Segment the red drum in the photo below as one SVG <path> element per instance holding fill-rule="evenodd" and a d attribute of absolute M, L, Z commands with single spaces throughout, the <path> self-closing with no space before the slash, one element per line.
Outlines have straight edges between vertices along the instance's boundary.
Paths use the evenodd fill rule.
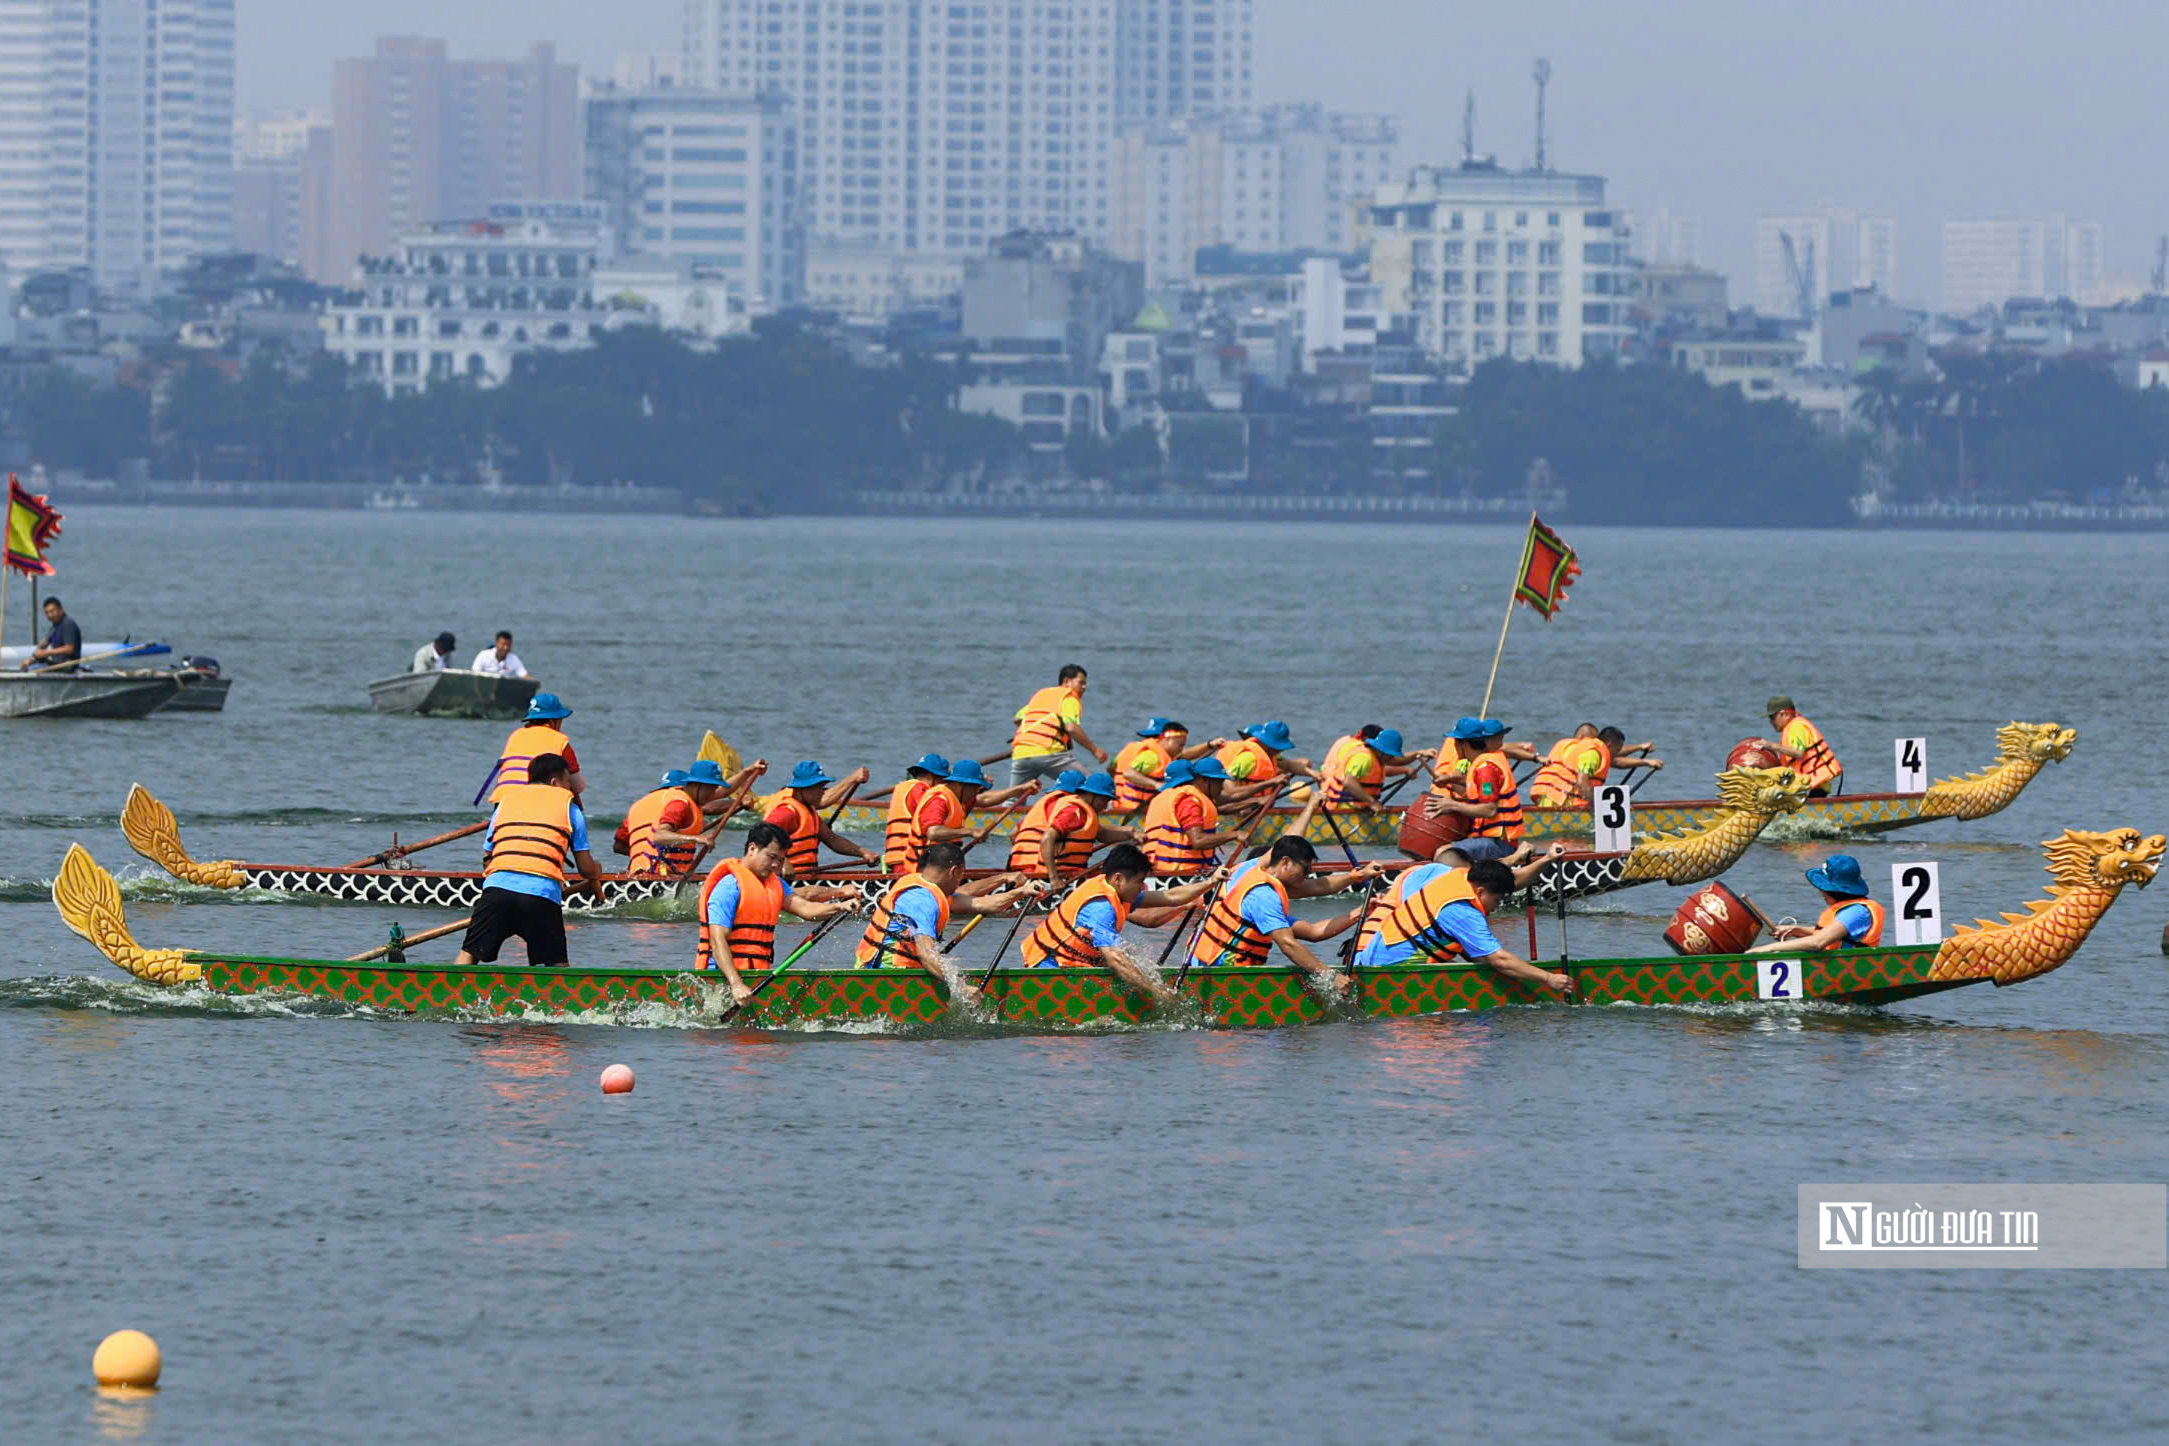
<path fill-rule="evenodd" d="M 1745 767 L 1759 767 L 1763 768 L 1779 766 L 1781 760 L 1775 741 L 1764 738 L 1748 738 L 1740 741 L 1727 756 L 1726 768 Z"/>
<path fill-rule="evenodd" d="M 1676 911 L 1663 937 L 1675 953 L 1685 955 L 1740 954 L 1755 943 L 1766 921 L 1752 904 L 1720 882 L 1709 884 L 1686 899 Z"/>
<path fill-rule="evenodd" d="M 1461 841 L 1469 836 L 1472 820 L 1457 813 L 1444 813 L 1434 817 L 1425 817 L 1426 794 L 1413 801 L 1403 810 L 1397 845 L 1404 854 L 1421 862 L 1430 862 L 1435 851 L 1442 846 Z"/>

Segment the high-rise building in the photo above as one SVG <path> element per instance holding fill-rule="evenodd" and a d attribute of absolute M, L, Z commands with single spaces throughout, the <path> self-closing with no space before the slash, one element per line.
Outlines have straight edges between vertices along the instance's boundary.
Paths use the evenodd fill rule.
<path fill-rule="evenodd" d="M 773 308 L 799 301 L 804 287 L 805 241 L 798 215 L 797 134 L 791 109 L 779 96 L 733 96 L 672 86 L 627 89 L 602 84 L 592 89 L 585 103 L 587 197 L 607 205 L 617 253 L 670 256 L 723 279 L 749 306 Z"/>
<path fill-rule="evenodd" d="M 236 162 L 275 161 L 297 157 L 305 151 L 311 130 L 330 124 L 328 113 L 313 109 L 288 109 L 274 112 L 238 114 L 234 124 L 234 141 Z"/>
<path fill-rule="evenodd" d="M 1962 315 L 2016 298 L 2091 300 L 2101 286 L 2103 233 L 2100 222 L 2073 222 L 2062 215 L 2042 220 L 1946 220 L 1942 232 L 1942 309 Z"/>
<path fill-rule="evenodd" d="M 36 0 L 0 0 L 0 232 L 0 260 L 16 275 L 49 268 L 87 268 L 98 289 L 138 296 L 154 289 L 159 272 L 232 245 L 233 208 L 234 0 L 105 0 L 92 4 Z"/>
<path fill-rule="evenodd" d="M 329 238 L 309 246 L 312 277 L 327 284 L 346 283 L 359 256 L 386 252 L 396 236 L 436 221 L 480 216 L 492 202 L 576 198 L 580 182 L 577 68 L 557 62 L 553 46 L 538 43 L 520 60 L 452 61 L 442 40 L 386 36 L 370 57 L 339 61 L 334 68 L 332 195 Z"/>
<path fill-rule="evenodd" d="M 1756 224 L 1754 305 L 1764 315 L 1802 318 L 1802 289 L 1804 284 L 1810 308 L 1819 310 L 1834 291 L 1873 288 L 1887 296 L 1895 294 L 1897 275 L 1895 224 L 1890 218 L 1864 217 L 1851 210 L 1823 205 L 1799 213 L 1759 217 Z"/>
<path fill-rule="evenodd" d="M 684 83 L 733 94 L 777 92 L 789 98 L 798 118 L 800 179 L 808 234 L 825 245 L 871 246 L 898 252 L 975 252 L 1015 229 L 1073 231 L 1097 240 L 1110 226 L 1107 160 L 1114 132 L 1115 0 L 1008 0 L 1004 3 L 953 4 L 924 0 L 686 0 Z"/>
<path fill-rule="evenodd" d="M 1252 0 L 1120 0 L 1117 11 L 1115 97 L 1118 125 L 1169 119 L 1195 113 L 1248 109 L 1252 100 Z"/>
<path fill-rule="evenodd" d="M 303 200 L 310 135 L 328 127 L 329 115 L 315 110 L 291 109 L 271 113 L 237 115 L 234 126 L 235 163 L 233 249 L 264 256 L 289 264 L 301 265 L 304 249 Z"/>
<path fill-rule="evenodd" d="M 1677 214 L 1664 206 L 1649 211 L 1634 213 L 1629 243 L 1633 254 L 1639 259 L 1657 266 L 1699 267 L 1702 261 L 1703 241 L 1703 222 L 1700 217 Z"/>
<path fill-rule="evenodd" d="M 1398 126 L 1389 116 L 1330 113 L 1316 105 L 1280 105 L 1259 111 L 1196 116 L 1127 127 L 1116 143 L 1113 165 L 1114 222 L 1108 249 L 1121 258 L 1144 262 L 1148 286 L 1186 283 L 1193 278 L 1199 249 L 1224 244 L 1246 252 L 1347 251 L 1355 247 L 1356 211 L 1392 173 Z"/>

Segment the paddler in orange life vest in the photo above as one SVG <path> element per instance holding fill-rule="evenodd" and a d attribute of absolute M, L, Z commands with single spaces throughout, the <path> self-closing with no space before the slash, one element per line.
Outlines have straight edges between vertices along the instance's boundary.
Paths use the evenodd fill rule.
<path fill-rule="evenodd" d="M 1154 872 L 1164 875 L 1197 874 L 1215 867 L 1218 848 L 1241 836 L 1241 829 L 1221 829 L 1219 801 L 1227 782 L 1227 774 L 1217 759 L 1207 758 L 1192 763 L 1178 762 L 1169 766 L 1163 786 L 1148 805 L 1144 818 L 1144 846 Z"/>
<path fill-rule="evenodd" d="M 1407 754 L 1399 731 L 1366 724 L 1359 732 L 1338 739 L 1327 752 L 1319 770 L 1323 777 L 1326 806 L 1335 809 L 1375 809 L 1386 785 L 1396 778 L 1416 773 L 1418 762 L 1436 758 L 1437 750 L 1421 750 Z"/>
<path fill-rule="evenodd" d="M 1217 738 L 1192 746 L 1185 723 L 1156 715 L 1116 754 L 1110 770 L 1116 786 L 1115 811 L 1132 816 L 1147 806 L 1162 784 L 1167 768 L 1176 761 L 1192 761 L 1218 752 L 1229 740 Z"/>
<path fill-rule="evenodd" d="M 953 911 L 972 914 L 1006 913 L 1044 892 L 1043 886 L 1010 873 L 964 884 L 965 856 L 952 843 L 928 846 L 918 868 L 896 880 L 876 903 L 855 955 L 859 967 L 919 967 L 948 983 L 955 999 L 970 1004 L 978 991 L 943 956 L 939 941 Z"/>
<path fill-rule="evenodd" d="M 1442 757 L 1434 774 L 1434 784 L 1423 804 L 1428 817 L 1452 812 L 1470 819 L 1470 837 L 1498 839 L 1510 844 L 1519 841 L 1526 833 L 1518 785 L 1513 772 L 1513 754 L 1503 740 L 1509 729 L 1497 719 L 1459 718 L 1448 739 L 1457 754 L 1453 763 Z"/>
<path fill-rule="evenodd" d="M 668 876 L 683 873 L 722 830 L 731 815 L 724 813 L 730 796 L 766 772 L 765 760 L 748 765 L 727 780 L 713 760 L 698 760 L 691 770 L 675 770 L 665 775 L 659 787 L 634 802 L 616 833 L 613 850 L 628 857 L 627 873 L 639 876 Z M 703 827 L 704 818 L 714 815 L 713 827 Z"/>
<path fill-rule="evenodd" d="M 1104 859 L 1100 875 L 1078 884 L 1025 940 L 1021 951 L 1028 967 L 1106 967 L 1124 982 L 1166 1003 L 1177 996 L 1155 970 L 1128 953 L 1120 930 L 1131 921 L 1148 928 L 1180 920 L 1182 910 L 1226 876 L 1221 869 L 1204 879 L 1174 889 L 1147 893 L 1145 887 L 1150 865 L 1143 851 L 1126 843 L 1113 848 Z"/>
<path fill-rule="evenodd" d="M 1529 786 L 1529 803 L 1539 807 L 1587 806 L 1591 802 L 1595 788 L 1607 782 L 1612 772 L 1637 769 L 1662 770 L 1663 760 L 1648 756 L 1654 742 L 1627 746 L 1624 733 L 1615 727 L 1602 728 L 1585 722 L 1570 736 L 1553 744 Z"/>
<path fill-rule="evenodd" d="M 1016 827 L 1008 863 L 1010 870 L 1035 879 L 1074 878 L 1084 874 L 1095 851 L 1114 844 L 1135 842 L 1140 835 L 1107 820 L 1105 813 L 1116 797 L 1114 780 L 1104 772 L 1086 776 L 1072 769 L 1058 776 L 1053 789 L 1035 800 Z"/>
<path fill-rule="evenodd" d="M 1454 963 L 1469 960 L 1562 994 L 1572 988 L 1569 976 L 1534 966 L 1499 943 L 1485 918 L 1518 886 L 1515 873 L 1498 860 L 1483 860 L 1462 868 L 1437 863 L 1416 865 L 1404 871 L 1392 888 L 1380 896 L 1363 925 L 1354 962 L 1361 968 L 1387 967 L 1407 963 Z"/>
<path fill-rule="evenodd" d="M 576 865 L 584 887 L 601 897 L 601 869 L 590 851 L 586 820 L 572 792 L 569 769 L 560 755 L 538 756 L 519 783 L 501 786 L 496 792 L 488 838 L 482 894 L 454 962 L 461 967 L 495 962 L 505 940 L 516 935 L 525 942 L 530 966 L 563 966 L 569 962 L 562 910 L 567 865 Z"/>
<path fill-rule="evenodd" d="M 1207 911 L 1190 947 L 1190 962 L 1196 966 L 1255 966 L 1265 964 L 1273 947 L 1321 988 L 1337 992 L 1346 988 L 1346 980 L 1316 956 L 1306 945 L 1334 938 L 1356 924 L 1364 913 L 1361 905 L 1325 920 L 1297 921 L 1290 911 L 1291 900 L 1339 890 L 1382 876 L 1383 868 L 1375 862 L 1341 876 L 1313 878 L 1317 850 L 1301 836 L 1283 835 L 1263 857 L 1235 866 Z"/>
<path fill-rule="evenodd" d="M 1242 728 L 1239 738 L 1219 750 L 1216 758 L 1230 780 L 1224 801 L 1231 808 L 1255 798 L 1270 797 L 1287 777 L 1299 776 L 1318 781 L 1321 776 L 1309 760 L 1288 754 L 1293 740 L 1287 723 L 1277 720 Z"/>
<path fill-rule="evenodd" d="M 969 825 L 969 814 L 976 807 L 1010 799 L 1037 790 L 1036 781 L 991 793 L 983 767 L 974 759 L 955 760 L 943 778 L 927 785 L 912 808 L 902 842 L 901 856 L 889 868 L 915 869 L 925 847 L 932 842 L 951 842 L 968 848 L 976 833 Z"/>
<path fill-rule="evenodd" d="M 883 868 L 892 874 L 905 871 L 906 847 L 910 834 L 913 811 L 929 787 L 945 778 L 952 766 L 945 756 L 930 752 L 907 768 L 905 779 L 890 789 L 884 835 Z"/>
<path fill-rule="evenodd" d="M 475 802 L 480 803 L 484 794 L 494 806 L 504 786 L 528 783 L 532 760 L 545 755 L 563 756 L 570 771 L 572 793 L 577 797 L 585 788 L 577 756 L 563 731 L 562 722 L 573 712 L 553 693 L 545 692 L 534 695 L 524 721 L 508 738 L 498 759 Z"/>
<path fill-rule="evenodd" d="M 1776 695 L 1767 702 L 1767 715 L 1777 735 L 1777 752 L 1782 762 L 1790 764 L 1803 782 L 1807 784 L 1810 797 L 1823 797 L 1842 790 L 1842 767 L 1818 727 L 1798 712 L 1790 696 Z"/>
<path fill-rule="evenodd" d="M 744 970 L 770 970 L 775 964 L 776 925 L 784 913 L 811 922 L 850 911 L 851 903 L 843 900 L 819 903 L 798 897 L 784 876 L 791 839 L 782 829 L 764 821 L 749 829 L 743 856 L 716 864 L 702 885 L 698 903 L 699 933 L 695 965 L 702 970 L 721 968 L 736 1004 L 749 1004 L 754 992 L 741 976 Z"/>
<path fill-rule="evenodd" d="M 1881 943 L 1885 922 L 1885 908 L 1872 898 L 1856 858 L 1841 854 L 1829 857 L 1822 867 L 1806 870 L 1807 881 L 1823 895 L 1825 906 L 1814 925 L 1779 925 L 1773 941 L 1745 951 L 1752 954 L 1873 947 Z"/>
<path fill-rule="evenodd" d="M 1014 715 L 1016 727 L 1011 746 L 1011 785 L 1017 786 L 1053 778 L 1074 765 L 1072 743 L 1079 744 L 1104 766 L 1109 755 L 1092 741 L 1081 725 L 1082 700 L 1089 680 L 1085 667 L 1072 663 L 1061 668 L 1056 686 L 1039 689 Z"/>
<path fill-rule="evenodd" d="M 829 792 L 840 782 L 828 776 L 816 761 L 798 762 L 786 784 L 786 792 L 765 815 L 765 821 L 783 829 L 789 837 L 787 875 L 795 881 L 806 881 L 818 871 L 820 847 L 824 844 L 836 852 L 878 869 L 881 861 L 873 852 L 834 831 L 820 809 L 840 799 L 840 794 Z M 845 887 L 840 894 L 832 888 L 805 894 L 809 901 L 855 895 L 856 891 Z M 843 788 L 865 780 L 869 773 L 863 768 L 842 782 Z"/>

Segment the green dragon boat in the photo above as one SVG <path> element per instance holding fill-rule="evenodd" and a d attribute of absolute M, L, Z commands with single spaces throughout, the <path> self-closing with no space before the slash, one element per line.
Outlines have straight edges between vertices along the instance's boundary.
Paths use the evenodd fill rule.
<path fill-rule="evenodd" d="M 1811 1001 L 1876 1006 L 1977 983 L 2014 984 L 2050 972 L 2071 958 L 2126 884 L 2151 882 L 2169 840 L 2128 829 L 2102 833 L 2068 832 L 2044 845 L 2054 887 L 2020 913 L 1958 929 L 1941 943 L 1783 955 L 1721 955 L 1544 961 L 1573 978 L 1575 1005 L 1790 1004 Z M 152 984 L 234 995 L 294 996 L 422 1015 L 604 1017 L 644 1005 L 663 1005 L 720 1022 L 731 1016 L 720 976 L 682 968 L 532 968 L 297 959 L 144 948 L 129 934 L 118 885 L 79 845 L 72 845 L 51 891 L 62 919 L 126 973 Z M 1554 995 L 1477 964 L 1413 964 L 1356 970 L 1348 998 L 1329 1002 L 1289 967 L 1214 967 L 1189 970 L 1178 1003 L 1162 1008 L 1101 969 L 997 969 L 972 1017 L 1018 1027 L 1067 1030 L 1190 1021 L 1225 1028 L 1273 1028 L 1343 1017 L 1402 1017 L 1560 1002 Z M 918 969 L 781 969 L 747 976 L 760 994 L 736 1019 L 751 1027 L 811 1027 L 870 1023 L 899 1028 L 929 1027 L 955 1012 L 944 984 Z"/>

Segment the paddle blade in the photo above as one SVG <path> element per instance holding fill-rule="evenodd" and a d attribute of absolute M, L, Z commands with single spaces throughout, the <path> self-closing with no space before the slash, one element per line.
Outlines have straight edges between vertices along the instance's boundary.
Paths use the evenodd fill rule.
<path fill-rule="evenodd" d="M 722 740 L 713 730 L 705 731 L 697 756 L 698 760 L 714 762 L 726 776 L 734 774 L 744 766 L 736 749 Z"/>

